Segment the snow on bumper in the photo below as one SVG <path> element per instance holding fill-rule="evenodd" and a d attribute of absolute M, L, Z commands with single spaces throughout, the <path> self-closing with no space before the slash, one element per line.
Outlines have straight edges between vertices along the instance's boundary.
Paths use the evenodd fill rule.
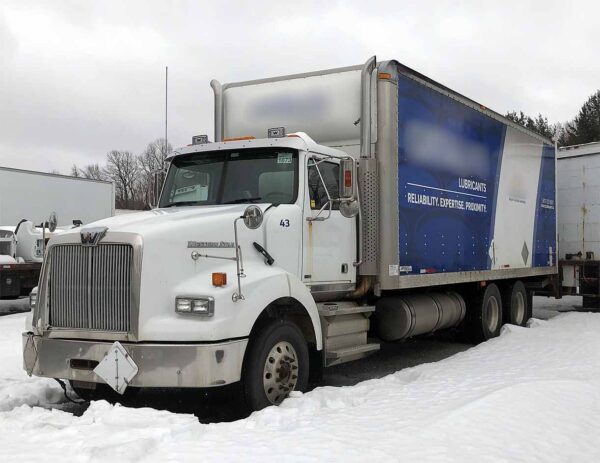
<path fill-rule="evenodd" d="M 243 359 L 248 339 L 209 344 L 187 344 L 121 343 L 139 368 L 138 373 L 131 379 L 130 386 L 139 387 L 215 387 L 239 381 Z M 93 370 L 106 355 L 113 343 L 109 342 L 46 338 L 23 332 L 23 367 L 31 375 L 86 382 L 105 383 Z"/>

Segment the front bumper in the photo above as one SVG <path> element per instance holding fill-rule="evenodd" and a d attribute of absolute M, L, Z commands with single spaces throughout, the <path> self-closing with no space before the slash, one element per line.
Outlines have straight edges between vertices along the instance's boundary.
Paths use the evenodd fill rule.
<path fill-rule="evenodd" d="M 240 380 L 243 360 L 248 340 L 244 339 L 211 344 L 191 344 L 121 343 L 139 368 L 137 374 L 128 385 L 135 387 L 176 387 L 180 388 L 213 387 L 229 384 Z M 22 333 L 23 351 L 23 367 L 31 375 L 86 382 L 105 383 L 102 379 L 92 371 L 95 365 L 102 360 L 113 343 L 64 339 L 54 339 L 27 333 Z"/>

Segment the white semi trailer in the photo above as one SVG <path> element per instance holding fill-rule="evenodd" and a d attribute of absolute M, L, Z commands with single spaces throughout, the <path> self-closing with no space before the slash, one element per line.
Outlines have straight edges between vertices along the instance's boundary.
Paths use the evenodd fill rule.
<path fill-rule="evenodd" d="M 53 174 L 0 167 L 0 298 L 13 298 L 26 295 L 37 285 L 43 257 L 44 237 L 48 238 L 52 234 L 47 230 L 43 230 L 42 225 L 46 224 L 51 214 L 58 218 L 58 227 L 69 227 L 76 223 L 89 223 L 114 215 L 114 185 L 110 182 L 93 180 Z"/>
<path fill-rule="evenodd" d="M 542 288 L 556 272 L 555 155 L 553 143 L 395 61 L 376 62 L 375 56 L 359 66 L 224 85 L 212 81 L 215 97 L 215 143 L 196 136 L 195 143 L 173 153 L 157 210 L 115 217 L 52 238 L 40 280 L 39 293 L 31 324 L 23 335 L 24 367 L 29 374 L 67 380 L 84 399 L 149 387 L 216 387 L 239 382 L 249 409 L 280 403 L 292 390 L 306 390 L 309 377 L 326 367 L 360 358 L 379 349 L 379 340 L 390 341 L 462 325 L 473 340 L 482 341 L 497 336 L 503 323 L 525 324 L 531 313 L 529 288 Z"/>
<path fill-rule="evenodd" d="M 557 186 L 559 251 L 560 277 L 563 295 L 581 295 L 584 309 L 600 310 L 600 142 L 579 145 L 569 146 L 560 148 L 557 154 L 557 168 L 558 182 Z"/>

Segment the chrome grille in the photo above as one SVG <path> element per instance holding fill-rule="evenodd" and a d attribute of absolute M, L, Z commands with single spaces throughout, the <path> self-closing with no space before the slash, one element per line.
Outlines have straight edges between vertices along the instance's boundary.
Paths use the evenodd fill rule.
<path fill-rule="evenodd" d="M 50 325 L 59 328 L 81 328 L 95 330 L 125 332 L 130 331 L 131 305 L 131 283 L 133 252 L 131 245 L 113 244 L 101 244 L 97 246 L 65 245 L 57 245 L 52 248 L 50 258 L 49 293 L 49 307 Z"/>

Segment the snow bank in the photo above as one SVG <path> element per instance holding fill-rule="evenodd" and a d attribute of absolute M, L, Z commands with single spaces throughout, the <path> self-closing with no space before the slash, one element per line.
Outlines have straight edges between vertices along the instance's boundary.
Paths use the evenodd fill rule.
<path fill-rule="evenodd" d="M 38 405 L 58 403 L 63 400 L 62 391 L 57 383 L 53 380 L 38 378 L 28 378 L 22 367 L 22 355 L 21 334 L 25 329 L 25 320 L 28 314 L 18 314 L 16 315 L 8 315 L 0 317 L 0 412 L 8 411 L 23 404 L 32 405 Z M 3 417 L 0 413 L 0 428 L 3 424 Z M 0 456 L 2 451 L 0 445 Z"/>
<path fill-rule="evenodd" d="M 192 416 L 148 409 L 132 409 L 95 401 L 80 418 L 59 410 L 50 410 L 29 405 L 55 399 L 54 390 L 46 381 L 19 376 L 20 348 L 15 340 L 1 339 L 2 387 L 6 387 L 6 373 L 19 390 L 9 401 L 0 397 L 0 454 L 4 460 L 62 460 L 66 457 L 74 461 L 353 461 L 568 461 L 600 461 L 600 314 L 568 313 L 547 321 L 536 320 L 530 329 L 506 326 L 500 337 L 440 362 L 420 365 L 377 380 L 370 380 L 351 387 L 322 387 L 304 395 L 296 394 L 279 407 L 271 407 L 238 422 L 203 425 Z M 17 332 L 0 318 L 0 336 Z M 22 318 L 13 315 L 10 324 Z"/>

